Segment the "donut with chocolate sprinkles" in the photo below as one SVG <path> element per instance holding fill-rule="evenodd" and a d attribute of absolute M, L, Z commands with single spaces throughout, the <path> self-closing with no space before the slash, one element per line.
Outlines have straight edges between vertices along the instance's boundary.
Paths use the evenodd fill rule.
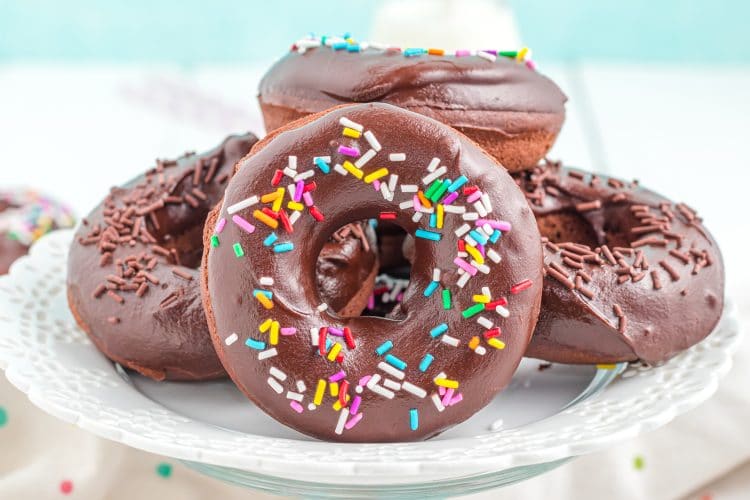
<path fill-rule="evenodd" d="M 103 202 L 91 212 L 78 229 L 69 253 L 67 286 L 69 305 L 78 323 L 88 334 L 93 342 L 108 358 L 155 380 L 203 380 L 225 376 L 225 372 L 211 344 L 200 294 L 198 268 L 203 250 L 202 233 L 207 213 L 221 199 L 236 162 L 248 153 L 258 139 L 251 134 L 227 137 L 218 147 L 199 155 L 190 153 L 176 160 L 157 160 L 155 166 L 122 187 L 112 189 Z M 371 249 L 375 242 L 368 224 L 356 223 L 333 234 L 318 262 L 318 285 L 335 308 L 357 315 L 366 305 L 368 280 L 374 283 L 377 267 L 377 254 Z M 252 226 L 237 215 L 233 223 L 246 230 Z"/>
<path fill-rule="evenodd" d="M 719 247 L 694 209 L 683 203 L 676 203 L 637 184 L 545 161 L 532 170 L 514 175 L 535 214 L 543 238 L 545 274 L 542 311 L 526 356 L 554 362 L 573 363 L 610 363 L 639 360 L 651 364 L 663 362 L 705 338 L 718 323 L 724 305 L 724 267 Z"/>
<path fill-rule="evenodd" d="M 495 160 L 459 132 L 431 118 L 384 103 L 339 106 L 289 124 L 265 137 L 238 165 L 221 204 L 212 211 L 205 226 L 202 282 L 207 319 L 214 345 L 231 378 L 247 397 L 279 422 L 311 436 L 332 441 L 365 442 L 411 441 L 429 438 L 475 414 L 509 383 L 527 346 L 538 313 L 541 296 L 542 250 L 533 214 L 513 179 Z M 337 315 L 321 295 L 314 292 L 314 261 L 329 234 L 340 226 L 364 218 L 393 223 L 414 238 L 414 257 L 408 286 L 392 293 L 402 296 L 398 318 Z M 254 225 L 253 233 L 230 221 L 235 214 Z M 282 210 L 289 210 L 290 229 L 278 223 Z"/>

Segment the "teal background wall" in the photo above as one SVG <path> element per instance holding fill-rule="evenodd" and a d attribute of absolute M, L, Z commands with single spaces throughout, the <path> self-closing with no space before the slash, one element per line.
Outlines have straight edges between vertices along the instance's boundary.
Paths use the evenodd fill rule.
<path fill-rule="evenodd" d="M 363 38 L 368 38 L 371 18 L 378 2 L 374 0 L 329 1 L 283 0 L 257 2 L 234 0 L 140 0 L 118 1 L 90 0 L 0 0 L 0 61 L 36 60 L 40 61 L 166 61 L 184 64 L 264 60 L 274 57 L 290 43 L 307 32 L 330 33 L 352 32 Z M 537 57 L 549 60 L 606 59 L 615 60 L 750 63 L 750 37 L 747 23 L 750 18 L 750 2 L 737 0 L 632 0 L 625 2 L 602 0 L 508 0 L 514 10 L 524 40 L 534 48 Z"/>

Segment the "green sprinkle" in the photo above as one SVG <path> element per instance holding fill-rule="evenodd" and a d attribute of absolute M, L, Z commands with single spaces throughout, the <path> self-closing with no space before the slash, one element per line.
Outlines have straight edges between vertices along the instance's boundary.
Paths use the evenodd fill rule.
<path fill-rule="evenodd" d="M 0 427 L 2 427 L 6 425 L 8 421 L 8 415 L 6 410 L 2 407 L 0 407 Z"/>
<path fill-rule="evenodd" d="M 498 52 L 498 55 L 505 57 L 513 58 L 517 57 L 518 53 L 517 51 L 502 51 Z"/>
<path fill-rule="evenodd" d="M 433 202 L 437 203 L 442 197 L 448 188 L 451 183 L 447 178 L 434 193 L 428 199 Z"/>
<path fill-rule="evenodd" d="M 638 455 L 638 456 L 634 457 L 633 463 L 633 467 L 637 470 L 641 470 L 644 468 L 645 462 L 644 464 L 644 459 L 642 456 Z"/>
<path fill-rule="evenodd" d="M 478 303 L 464 310 L 462 313 L 463 318 L 469 318 L 477 314 L 483 310 L 484 310 L 484 304 L 480 303 Z"/>
<path fill-rule="evenodd" d="M 235 243 L 234 243 L 233 247 L 236 257 L 240 258 L 244 256 L 244 251 L 241 246 L 239 242 Z"/>
<path fill-rule="evenodd" d="M 218 247 L 220 243 L 217 235 L 212 235 L 211 240 L 211 246 L 214 247 Z"/>
<path fill-rule="evenodd" d="M 172 472 L 172 465 L 168 463 L 162 462 L 157 465 L 156 470 L 157 474 L 163 478 L 167 478 L 171 476 Z"/>
<path fill-rule="evenodd" d="M 443 308 L 447 310 L 451 308 L 451 294 L 450 290 L 446 289 L 445 288 L 442 292 L 442 298 Z"/>
<path fill-rule="evenodd" d="M 425 193 L 425 197 L 429 199 L 434 192 L 442 185 L 442 180 L 439 179 L 434 181 L 433 182 Z"/>

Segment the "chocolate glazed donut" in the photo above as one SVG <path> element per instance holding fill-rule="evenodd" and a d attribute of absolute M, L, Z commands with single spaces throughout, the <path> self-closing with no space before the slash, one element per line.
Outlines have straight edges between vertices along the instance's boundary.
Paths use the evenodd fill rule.
<path fill-rule="evenodd" d="M 295 122 L 269 135 L 240 163 L 222 202 L 209 216 L 206 226 L 202 283 L 209 326 L 216 350 L 233 381 L 253 402 L 278 421 L 308 435 L 329 440 L 357 442 L 385 442 L 426 439 L 473 415 L 509 382 L 525 350 L 538 313 L 541 290 L 542 250 L 532 212 L 512 178 L 478 147 L 460 133 L 432 119 L 386 104 L 345 105 Z M 391 221 L 415 237 L 415 257 L 399 320 L 371 317 L 338 316 L 315 291 L 314 259 L 333 230 L 354 220 L 373 218 Z M 288 208 L 291 231 L 269 215 Z M 243 217 L 238 223 L 228 222 L 234 214 Z M 296 202 L 302 191 L 304 203 Z"/>
<path fill-rule="evenodd" d="M 533 170 L 516 176 L 530 203 L 545 241 L 545 271 L 543 305 L 527 356 L 563 363 L 608 363 L 639 360 L 652 364 L 662 362 L 703 339 L 713 330 L 721 315 L 724 299 L 724 267 L 718 246 L 693 209 L 682 203 L 675 203 L 637 184 L 562 166 L 558 163 L 544 163 Z"/>
<path fill-rule="evenodd" d="M 69 254 L 68 289 L 69 304 L 78 323 L 89 335 L 96 346 L 110 359 L 156 380 L 203 380 L 224 376 L 225 372 L 211 344 L 200 296 L 197 267 L 202 253 L 202 230 L 208 211 L 220 200 L 235 163 L 245 155 L 257 140 L 252 134 L 228 137 L 217 148 L 200 155 L 189 154 L 177 160 L 158 161 L 157 166 L 120 188 L 113 188 L 103 203 L 92 211 L 79 229 Z M 371 244 L 360 227 L 356 233 L 344 227 L 321 255 L 319 282 L 336 306 L 359 313 L 367 298 L 359 298 L 361 282 L 378 267 L 376 255 L 361 248 Z M 330 272 L 331 267 L 344 270 L 338 274 Z"/>
<path fill-rule="evenodd" d="M 439 49 L 401 49 L 373 44 L 359 43 L 328 37 L 302 39 L 265 74 L 260 84 L 258 97 L 268 132 L 296 119 L 344 103 L 385 102 L 434 118 L 464 133 L 491 154 L 510 171 L 533 167 L 552 146 L 564 121 L 566 97 L 554 82 L 534 70 L 531 61 L 523 61 L 524 52 L 466 51 L 447 52 Z"/>

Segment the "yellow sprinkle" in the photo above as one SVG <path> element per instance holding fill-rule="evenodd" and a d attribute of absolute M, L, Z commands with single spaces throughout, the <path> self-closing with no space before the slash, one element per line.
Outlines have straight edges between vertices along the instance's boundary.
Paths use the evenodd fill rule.
<path fill-rule="evenodd" d="M 504 349 L 506 345 L 505 344 L 504 342 L 494 337 L 487 340 L 487 343 L 491 346 L 499 350 L 500 350 Z"/>
<path fill-rule="evenodd" d="M 480 264 L 484 264 L 484 258 L 481 254 L 476 248 L 471 245 L 466 244 L 465 247 L 466 251 Z"/>
<path fill-rule="evenodd" d="M 459 382 L 457 381 L 444 378 L 438 378 L 434 380 L 434 384 L 447 388 L 451 388 L 455 389 L 459 387 Z"/>
<path fill-rule="evenodd" d="M 431 202 L 425 197 L 425 196 L 420 189 L 417 194 L 421 204 L 426 208 L 431 208 L 432 206 Z"/>
<path fill-rule="evenodd" d="M 486 295 L 482 294 L 478 294 L 480 295 L 473 295 L 472 300 L 477 303 L 489 303 L 490 301 L 490 297 Z"/>
<path fill-rule="evenodd" d="M 339 400 L 337 399 L 332 406 L 335 411 L 340 411 L 342 408 L 342 406 Z M 348 394 L 344 397 L 347 402 L 351 399 L 350 398 Z"/>
<path fill-rule="evenodd" d="M 341 344 L 337 343 L 334 343 L 329 352 L 326 358 L 330 361 L 335 361 L 336 358 L 341 350 Z"/>
<path fill-rule="evenodd" d="M 442 204 L 438 204 L 436 210 L 436 226 L 439 230 L 443 228 L 444 214 L 444 205 Z"/>
<path fill-rule="evenodd" d="M 272 301 L 273 300 L 268 299 L 268 297 L 261 293 L 257 293 L 253 295 L 255 296 L 255 298 L 267 309 L 272 309 L 274 305 Z"/>
<path fill-rule="evenodd" d="M 284 193 L 286 192 L 283 188 L 279 188 L 279 190 L 280 194 L 278 198 L 275 199 L 272 205 L 272 211 L 277 212 L 280 210 L 284 199 Z"/>
<path fill-rule="evenodd" d="M 313 401 L 315 405 L 321 405 L 323 398 L 326 385 L 326 381 L 322 379 L 319 379 L 317 385 L 316 390 Z"/>
<path fill-rule="evenodd" d="M 329 391 L 331 396 L 333 397 L 337 397 L 339 393 L 339 386 L 338 382 L 330 382 L 329 385 Z"/>
<path fill-rule="evenodd" d="M 520 61 L 524 60 L 529 51 L 528 47 L 522 47 L 518 52 L 516 58 L 516 60 Z"/>
<path fill-rule="evenodd" d="M 381 168 L 376 170 L 364 177 L 364 182 L 368 183 L 368 184 L 389 174 L 388 168 Z"/>
<path fill-rule="evenodd" d="M 258 220 L 262 222 L 275 230 L 278 226 L 278 221 L 272 218 L 266 214 L 259 210 L 255 210 L 252 215 Z"/>
<path fill-rule="evenodd" d="M 607 370 L 611 370 L 615 369 L 617 365 L 615 364 L 597 364 L 597 369 Z"/>
<path fill-rule="evenodd" d="M 292 210 L 295 210 L 300 211 L 304 209 L 304 205 L 302 203 L 293 201 L 289 201 L 287 204 L 287 207 Z"/>
<path fill-rule="evenodd" d="M 269 203 L 274 201 L 280 197 L 284 192 L 284 188 L 280 188 L 272 192 L 261 196 L 261 202 L 264 203 Z"/>
<path fill-rule="evenodd" d="M 259 332 L 264 333 L 269 330 L 273 322 L 272 318 L 267 318 L 259 327 Z"/>
<path fill-rule="evenodd" d="M 277 345 L 279 340 L 279 337 L 280 325 L 278 321 L 273 321 L 271 328 L 270 333 L 269 341 L 271 345 Z"/>
<path fill-rule="evenodd" d="M 342 164 L 343 168 L 353 175 L 358 179 L 362 179 L 364 174 L 363 171 L 351 163 L 351 162 L 347 160 Z"/>
<path fill-rule="evenodd" d="M 480 340 L 478 336 L 474 336 L 470 341 L 468 344 L 469 348 L 473 350 L 479 345 Z"/>
<path fill-rule="evenodd" d="M 350 137 L 355 139 L 360 137 L 362 135 L 359 131 L 352 129 L 348 127 L 345 127 L 342 132 L 344 136 Z"/>

